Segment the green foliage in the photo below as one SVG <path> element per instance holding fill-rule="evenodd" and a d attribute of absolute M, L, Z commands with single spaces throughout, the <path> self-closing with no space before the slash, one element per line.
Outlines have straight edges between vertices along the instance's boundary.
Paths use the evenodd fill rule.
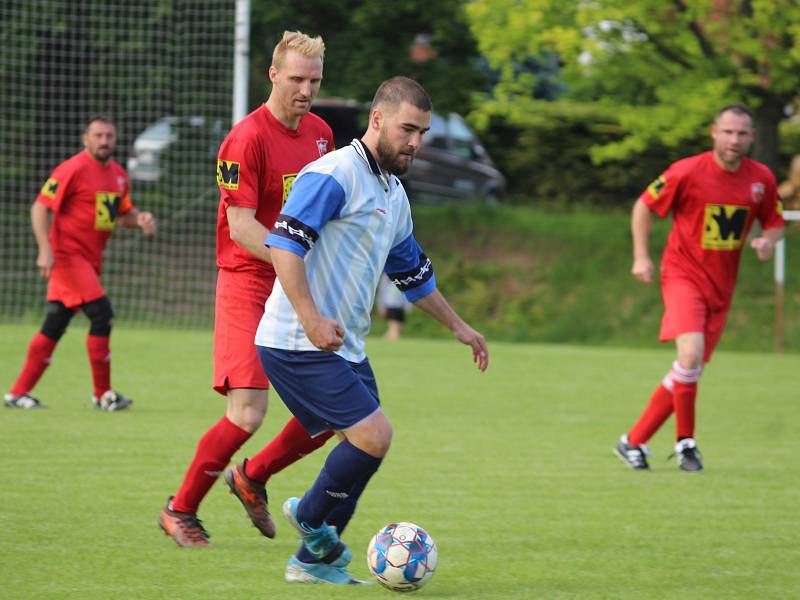
<path fill-rule="evenodd" d="M 263 102 L 265 95 L 265 74 L 271 61 L 272 50 L 285 30 L 300 30 L 311 35 L 321 35 L 326 43 L 325 72 L 321 95 L 351 98 L 362 101 L 370 101 L 378 85 L 387 78 L 396 75 L 405 75 L 417 79 L 431 95 L 438 110 L 467 113 L 472 92 L 486 87 L 486 75 L 475 65 L 479 58 L 475 41 L 467 24 L 461 0 L 408 0 L 403 2 L 346 0 L 333 3 L 328 0 L 309 0 L 302 2 L 276 2 L 269 0 L 253 0 L 253 27 L 251 39 L 251 80 L 257 84 L 251 87 L 251 106 Z M 437 59 L 424 62 L 414 62 L 409 53 L 418 35 L 428 39 Z"/>
<path fill-rule="evenodd" d="M 353 548 L 352 573 L 367 578 L 365 554 L 368 541 L 379 527 L 393 520 L 413 520 L 426 528 L 439 545 L 439 569 L 418 597 L 466 600 L 595 599 L 637 600 L 791 598 L 800 587 L 796 463 L 800 442 L 793 425 L 798 419 L 796 356 L 720 353 L 704 374 L 699 400 L 698 439 L 708 467 L 699 477 L 682 473 L 668 456 L 673 442 L 671 421 L 652 439 L 654 473 L 631 473 L 612 456 L 611 446 L 635 417 L 672 360 L 672 352 L 492 343 L 489 371 L 478 374 L 465 347 L 451 341 L 402 340 L 393 344 L 371 338 L 367 345 L 385 411 L 395 427 L 391 450 L 364 495 L 343 539 Z M 333 442 L 269 479 L 269 499 L 279 522 L 276 540 L 266 540 L 249 524 L 240 504 L 219 481 L 201 505 L 200 517 L 212 535 L 210 549 L 180 549 L 157 528 L 157 513 L 179 484 L 200 437 L 224 412 L 224 400 L 210 389 L 212 332 L 136 330 L 118 326 L 114 333 L 114 384 L 137 400 L 130 411 L 108 414 L 89 407 L 90 379 L 82 334 L 68 331 L 37 393 L 52 406 L 44 412 L 1 409 L 0 437 L 3 441 L 4 475 L 0 506 L 0 553 L 15 563 L 0 574 L 2 597 L 24 600 L 85 600 L 91 598 L 226 600 L 371 600 L 395 597 L 376 587 L 289 585 L 282 580 L 285 563 L 297 547 L 296 535 L 279 515 L 282 499 L 302 493 L 317 473 Z M 0 326 L 0 377 L 7 382 L 14 377 L 34 327 Z M 264 426 L 232 459 L 237 462 L 257 452 L 284 424 L 289 414 L 273 392 Z M 687 558 L 687 523 L 690 527 L 691 568 L 675 571 Z"/>
<path fill-rule="evenodd" d="M 569 212 L 527 207 L 501 207 L 494 209 L 478 206 L 414 207 L 415 234 L 433 262 L 440 288 L 456 309 L 491 340 L 564 342 L 645 347 L 655 347 L 663 305 L 657 284 L 646 286 L 630 277 L 631 249 L 628 211 L 594 209 Z M 772 263 L 760 263 L 748 248 L 743 253 L 740 277 L 728 327 L 719 346 L 724 349 L 769 351 L 774 348 L 774 293 L 772 281 Z M 792 229 L 787 237 L 788 273 L 784 333 L 786 350 L 800 352 L 800 280 L 790 274 L 797 271 L 795 262 L 800 256 L 800 235 Z M 449 332 L 418 310 L 411 312 L 406 330 L 407 335 L 446 336 Z M 651 254 L 657 260 L 665 243 L 669 221 L 656 220 L 651 240 Z"/>
<path fill-rule="evenodd" d="M 514 66 L 523 56 L 555 51 L 561 58 L 568 97 L 615 107 L 626 135 L 622 139 L 606 143 L 594 150 L 596 160 L 614 160 L 631 156 L 656 143 L 673 147 L 695 137 L 721 106 L 737 100 L 752 105 L 756 111 L 756 124 L 761 132 L 754 150 L 755 157 L 775 168 L 778 161 L 777 124 L 784 118 L 783 107 L 795 102 L 800 83 L 800 6 L 792 0 L 769 2 L 711 2 L 707 0 L 687 0 L 680 2 L 610 0 L 601 2 L 563 2 L 559 0 L 477 0 L 465 6 L 481 51 L 503 75 L 503 81 L 496 91 L 498 100 L 513 103 L 531 87 L 531 82 L 518 80 Z"/>
<path fill-rule="evenodd" d="M 623 139 L 624 131 L 617 111 L 603 106 L 565 101 L 549 102 L 518 98 L 512 103 L 497 101 L 485 102 L 470 115 L 471 122 L 481 131 L 482 142 L 500 169 L 508 177 L 510 193 L 527 202 L 551 205 L 629 205 L 653 179 L 685 151 L 701 152 L 707 143 L 705 138 L 695 138 L 678 150 L 654 143 L 627 157 L 596 164 L 597 147 Z"/>
<path fill-rule="evenodd" d="M 800 120 L 794 119 L 792 120 L 783 122 L 781 127 L 780 134 L 781 145 L 780 150 L 781 159 L 779 169 L 776 171 L 779 181 L 785 177 L 791 160 L 794 155 L 800 154 Z"/>

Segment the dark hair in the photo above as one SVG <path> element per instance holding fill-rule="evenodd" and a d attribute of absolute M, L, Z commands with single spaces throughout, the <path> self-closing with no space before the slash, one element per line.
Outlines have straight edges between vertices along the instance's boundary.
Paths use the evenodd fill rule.
<path fill-rule="evenodd" d="M 383 82 L 379 87 L 376 92 L 371 105 L 371 111 L 380 105 L 388 105 L 395 108 L 399 106 L 402 102 L 407 102 L 422 111 L 428 112 L 432 111 L 432 103 L 427 93 L 419 83 L 409 78 L 401 76 L 397 76 Z"/>
<path fill-rule="evenodd" d="M 717 121 L 724 113 L 728 112 L 732 112 L 738 115 L 745 115 L 749 117 L 752 125 L 754 118 L 752 111 L 747 107 L 741 104 L 733 103 L 725 106 L 718 111 L 715 116 L 714 121 Z"/>
<path fill-rule="evenodd" d="M 95 113 L 90 116 L 87 120 L 85 125 L 84 132 L 88 131 L 91 124 L 95 122 L 100 122 L 112 125 L 112 126 L 116 127 L 116 123 L 108 114 L 102 113 Z"/>

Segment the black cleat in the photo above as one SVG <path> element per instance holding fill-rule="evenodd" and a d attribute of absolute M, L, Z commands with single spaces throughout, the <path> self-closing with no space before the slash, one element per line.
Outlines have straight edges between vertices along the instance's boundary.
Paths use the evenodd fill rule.
<path fill-rule="evenodd" d="M 133 400 L 113 390 L 108 390 L 99 398 L 93 395 L 92 398 L 92 403 L 97 409 L 109 412 L 113 412 L 129 408 L 133 404 Z"/>
<path fill-rule="evenodd" d="M 624 463 L 629 467 L 635 470 L 650 470 L 646 455 L 651 455 L 646 445 L 636 445 L 628 443 L 627 433 L 620 438 L 613 450 L 614 454 Z"/>
<path fill-rule="evenodd" d="M 9 408 L 36 409 L 44 409 L 48 407 L 42 403 L 36 398 L 26 393 L 18 395 L 7 393 L 4 397 L 4 405 Z"/>
<path fill-rule="evenodd" d="M 158 524 L 165 534 L 173 538 L 177 545 L 183 547 L 205 547 L 209 545 L 209 534 L 204 528 L 201 522 L 194 513 L 186 513 L 174 511 L 171 507 L 172 497 L 169 497 L 166 507 L 162 509 L 159 515 Z"/>
<path fill-rule="evenodd" d="M 688 472 L 697 472 L 703 470 L 703 465 L 702 458 L 697 447 L 694 438 L 684 438 L 676 443 L 674 454 L 669 457 L 676 456 L 678 464 L 681 470 Z"/>

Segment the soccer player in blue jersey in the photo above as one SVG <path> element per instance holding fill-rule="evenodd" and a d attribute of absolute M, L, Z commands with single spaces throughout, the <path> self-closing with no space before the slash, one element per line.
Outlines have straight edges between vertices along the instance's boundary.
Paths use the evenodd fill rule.
<path fill-rule="evenodd" d="M 351 518 L 360 495 L 389 449 L 393 428 L 380 407 L 376 382 L 363 346 L 370 326 L 370 313 L 381 273 L 385 272 L 412 303 L 447 326 L 457 340 L 469 346 L 480 372 L 488 367 L 488 349 L 482 335 L 461 319 L 437 289 L 432 265 L 414 238 L 408 197 L 397 176 L 407 172 L 431 120 L 432 102 L 423 88 L 410 78 L 396 77 L 383 82 L 374 96 L 367 130 L 362 138 L 307 165 L 297 178 L 286 203 L 267 239 L 278 278 L 255 337 L 264 370 L 283 401 L 312 437 L 333 429 L 342 440 L 330 453 L 317 478 L 301 499 L 291 498 L 284 503 L 283 514 L 300 533 L 303 544 L 287 565 L 285 576 L 288 582 L 357 584 L 346 570 L 352 554 L 339 537 Z"/>

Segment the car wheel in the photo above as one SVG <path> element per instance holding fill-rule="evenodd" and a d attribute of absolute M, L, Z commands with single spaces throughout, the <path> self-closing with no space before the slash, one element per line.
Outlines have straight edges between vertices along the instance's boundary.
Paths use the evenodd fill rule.
<path fill-rule="evenodd" d="M 482 194 L 482 199 L 485 205 L 490 206 L 498 206 L 500 203 L 500 198 L 496 190 L 492 189 L 488 189 Z"/>

